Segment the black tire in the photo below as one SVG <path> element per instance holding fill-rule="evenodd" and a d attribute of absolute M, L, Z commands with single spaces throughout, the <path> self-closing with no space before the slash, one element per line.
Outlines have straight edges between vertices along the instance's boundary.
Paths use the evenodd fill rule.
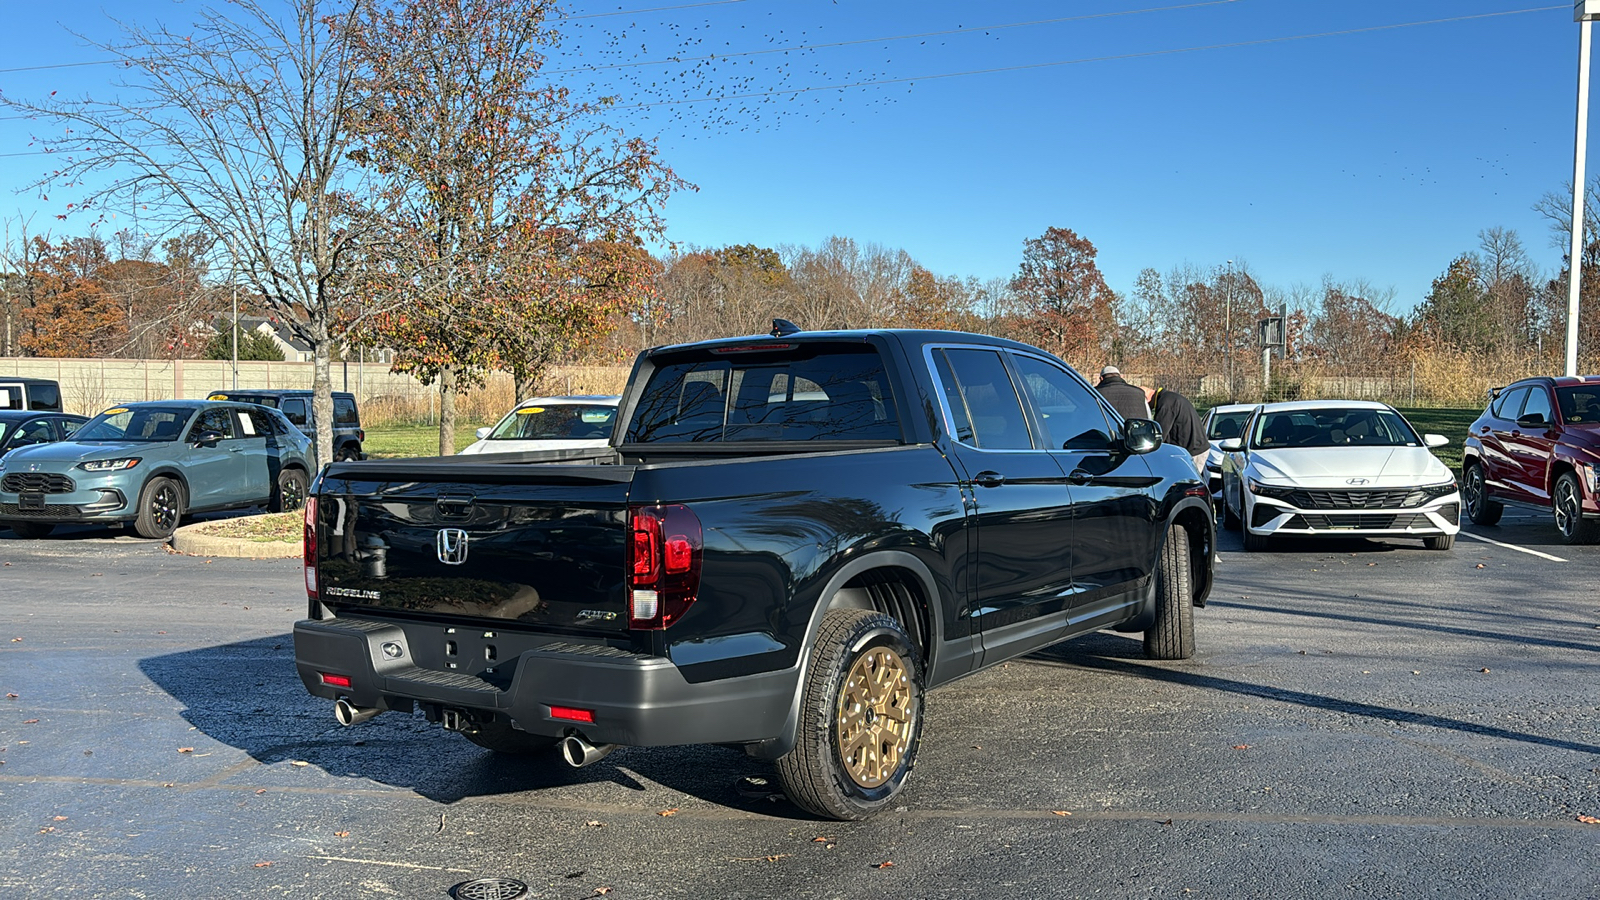
<path fill-rule="evenodd" d="M 1195 649 L 1193 615 L 1192 564 L 1188 531 L 1181 526 L 1173 524 L 1169 531 L 1159 559 L 1155 585 L 1156 597 L 1155 621 L 1144 631 L 1143 644 L 1146 657 L 1159 660 L 1178 660 L 1192 657 Z"/>
<path fill-rule="evenodd" d="M 1552 492 L 1552 503 L 1556 526 L 1563 542 L 1570 545 L 1593 544 L 1600 540 L 1600 521 L 1584 518 L 1581 499 L 1583 495 L 1581 486 L 1576 476 L 1570 472 L 1560 475 Z"/>
<path fill-rule="evenodd" d="M 899 622 L 887 615 L 867 609 L 829 610 L 824 616 L 804 680 L 795 749 L 777 761 L 777 770 L 789 800 L 812 814 L 842 821 L 862 820 L 882 810 L 900 793 L 915 763 L 922 721 L 923 677 L 916 647 Z"/>
<path fill-rule="evenodd" d="M 165 539 L 171 536 L 183 516 L 185 505 L 183 487 L 175 480 L 161 475 L 147 481 L 140 493 L 137 518 L 134 523 L 135 530 L 139 536 L 151 539 Z"/>
<path fill-rule="evenodd" d="M 296 467 L 280 470 L 269 506 L 271 512 L 280 512 L 298 510 L 303 506 L 308 492 L 308 480 L 305 472 Z"/>
<path fill-rule="evenodd" d="M 12 522 L 9 527 L 19 538 L 30 539 L 37 539 L 45 537 L 52 533 L 55 526 L 53 523 L 35 522 Z"/>
<path fill-rule="evenodd" d="M 1455 535 L 1439 535 L 1437 536 L 1428 536 L 1423 539 L 1427 550 L 1442 551 L 1450 550 L 1453 546 L 1455 539 Z"/>
<path fill-rule="evenodd" d="M 1505 509 L 1503 504 L 1490 498 L 1480 464 L 1470 463 L 1464 467 L 1461 491 L 1468 516 L 1473 523 L 1482 526 L 1493 526 L 1499 522 Z"/>
<path fill-rule="evenodd" d="M 512 755 L 527 755 L 548 753 L 554 749 L 558 742 L 556 738 L 537 736 L 514 728 L 508 723 L 497 719 L 479 724 L 476 731 L 463 733 L 467 739 L 478 746 L 499 754 Z"/>

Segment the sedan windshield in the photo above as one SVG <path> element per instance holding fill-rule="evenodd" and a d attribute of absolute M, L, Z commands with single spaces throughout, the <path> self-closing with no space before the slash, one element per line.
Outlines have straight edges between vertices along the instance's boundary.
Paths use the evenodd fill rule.
<path fill-rule="evenodd" d="M 1241 433 L 1245 422 L 1251 414 L 1252 410 L 1242 410 L 1237 412 L 1221 413 L 1213 414 L 1207 430 L 1207 440 L 1221 440 L 1239 437 Z"/>
<path fill-rule="evenodd" d="M 1263 449 L 1326 447 L 1417 446 L 1421 443 L 1416 434 L 1400 415 L 1388 409 L 1355 408 L 1296 410 L 1267 413 L 1259 417 L 1252 434 L 1251 447 Z"/>
<path fill-rule="evenodd" d="M 500 422 L 489 436 L 489 440 L 602 440 L 610 437 L 617 410 L 615 406 L 601 405 L 554 404 L 546 406 L 532 406 L 519 408 Z"/>
<path fill-rule="evenodd" d="M 1562 420 L 1569 424 L 1600 424 L 1600 386 L 1556 388 L 1556 393 L 1561 411 Z"/>
<path fill-rule="evenodd" d="M 140 407 L 136 408 L 115 408 L 106 411 L 82 426 L 73 436 L 73 441 L 122 441 L 165 442 L 177 440 L 182 434 L 183 426 L 194 412 L 190 408 Z"/>

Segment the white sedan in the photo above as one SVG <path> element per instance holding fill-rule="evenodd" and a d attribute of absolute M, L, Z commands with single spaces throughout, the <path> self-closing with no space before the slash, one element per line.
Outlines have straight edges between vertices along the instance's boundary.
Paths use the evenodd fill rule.
<path fill-rule="evenodd" d="M 606 447 L 609 443 L 621 397 L 602 395 L 577 395 L 573 396 L 538 397 L 525 400 L 493 426 L 477 429 L 478 440 L 460 452 L 464 455 L 504 453 L 561 449 L 585 449 Z"/>
<path fill-rule="evenodd" d="M 1431 550 L 1449 550 L 1460 527 L 1461 498 L 1453 473 L 1429 449 L 1449 444 L 1447 437 L 1435 434 L 1420 436 L 1394 408 L 1377 402 L 1336 400 L 1264 404 L 1250 417 L 1243 436 L 1221 441 L 1224 519 L 1227 528 L 1243 528 L 1245 550 L 1265 550 L 1271 536 L 1420 537 Z"/>
<path fill-rule="evenodd" d="M 1210 446 L 1206 456 L 1205 473 L 1214 504 L 1220 504 L 1222 499 L 1222 466 L 1223 452 L 1220 446 L 1222 441 L 1241 436 L 1246 422 L 1259 404 L 1226 404 L 1212 407 L 1207 413 L 1204 420 L 1204 430 Z"/>

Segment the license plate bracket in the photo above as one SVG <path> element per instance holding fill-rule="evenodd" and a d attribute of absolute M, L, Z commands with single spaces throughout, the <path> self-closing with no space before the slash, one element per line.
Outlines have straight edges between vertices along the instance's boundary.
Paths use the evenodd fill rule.
<path fill-rule="evenodd" d="M 18 509 L 31 510 L 43 510 L 45 507 L 45 495 L 41 492 L 26 492 L 19 494 Z"/>

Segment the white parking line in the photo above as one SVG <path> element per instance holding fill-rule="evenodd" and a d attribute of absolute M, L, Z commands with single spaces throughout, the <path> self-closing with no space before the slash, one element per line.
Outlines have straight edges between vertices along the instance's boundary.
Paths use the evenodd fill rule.
<path fill-rule="evenodd" d="M 1522 547 L 1497 541 L 1470 533 L 1463 530 L 1458 535 L 1501 547 L 1525 553 L 1548 560 L 1559 562 L 1566 562 L 1567 560 L 1553 555 Z"/>

